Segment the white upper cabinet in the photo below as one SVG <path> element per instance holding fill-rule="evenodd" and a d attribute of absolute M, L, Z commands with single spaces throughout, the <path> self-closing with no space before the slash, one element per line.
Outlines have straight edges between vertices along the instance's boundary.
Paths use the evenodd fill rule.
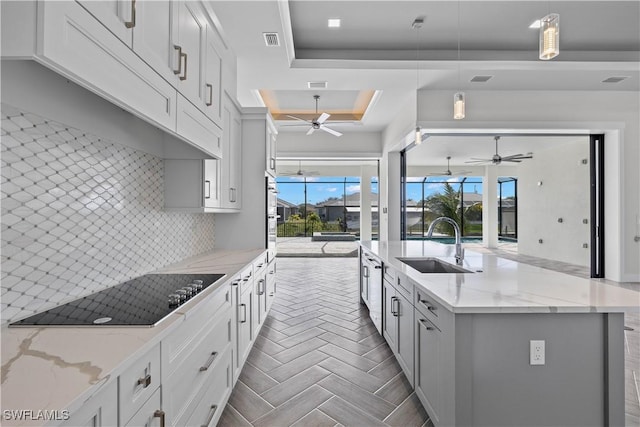
<path fill-rule="evenodd" d="M 242 153 L 242 140 L 241 131 L 242 125 L 241 118 L 241 114 L 231 99 L 225 93 L 223 105 L 223 157 L 221 171 L 221 208 L 232 209 L 237 210 L 241 208 L 241 189 L 242 167 L 241 157 Z"/>
<path fill-rule="evenodd" d="M 177 49 L 174 45 L 174 41 L 177 37 L 177 24 L 175 20 L 177 3 L 172 1 L 137 1 L 135 5 L 135 25 L 133 29 L 133 37 L 132 48 L 144 61 L 166 80 L 174 86 L 178 83 L 178 65 L 180 60 Z"/>
<path fill-rule="evenodd" d="M 177 19 L 178 25 L 177 34 L 177 38 L 174 42 L 180 61 L 178 65 L 178 76 L 179 80 L 178 89 L 186 98 L 199 107 L 203 104 L 203 92 L 202 88 L 204 79 L 202 75 L 203 71 L 203 64 L 204 48 L 206 37 L 206 21 L 202 12 L 197 2 L 179 1 L 177 7 Z"/>
<path fill-rule="evenodd" d="M 222 49 L 221 43 L 217 31 L 213 26 L 209 25 L 207 29 L 206 48 L 205 53 L 206 57 L 204 77 L 204 92 L 203 97 L 204 101 L 205 113 L 215 122 L 219 123 L 221 119 L 221 112 L 223 99 L 222 74 L 222 56 L 220 52 Z"/>

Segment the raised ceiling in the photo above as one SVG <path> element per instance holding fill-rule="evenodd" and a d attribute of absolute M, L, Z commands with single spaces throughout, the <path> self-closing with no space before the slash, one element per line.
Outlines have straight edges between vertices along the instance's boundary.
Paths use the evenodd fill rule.
<path fill-rule="evenodd" d="M 310 92 L 321 94 L 320 111 L 346 111 L 353 108 L 353 100 L 343 94 L 375 91 L 376 95 L 356 127 L 349 128 L 349 132 L 363 131 L 382 132 L 403 106 L 415 96 L 417 85 L 417 64 L 419 87 L 425 90 L 601 90 L 640 91 L 640 2 L 636 1 L 378 1 L 330 1 L 296 0 L 225 1 L 213 0 L 211 4 L 222 24 L 226 38 L 238 55 L 238 100 L 244 106 L 266 105 L 261 93 L 270 93 L 274 102 L 290 111 L 309 111 L 313 106 Z M 527 27 L 550 11 L 561 13 L 560 55 L 552 61 L 538 61 L 538 31 Z M 280 47 L 266 47 L 263 32 L 277 32 L 280 39 Z M 425 23 L 419 31 L 413 30 L 410 25 L 417 16 L 425 16 Z M 307 83 L 326 80 L 328 89 L 309 90 Z M 327 28 L 327 18 L 342 19 L 342 28 Z M 608 77 L 626 77 L 620 83 L 603 83 Z M 492 77 L 484 83 L 470 81 L 477 75 Z M 304 133 L 305 127 L 282 127 L 280 131 L 295 130 Z M 457 44 L 459 28 L 461 61 L 457 61 Z M 418 44 L 419 66 L 416 60 L 416 40 Z M 460 23 L 458 27 L 458 6 L 460 13 Z"/>

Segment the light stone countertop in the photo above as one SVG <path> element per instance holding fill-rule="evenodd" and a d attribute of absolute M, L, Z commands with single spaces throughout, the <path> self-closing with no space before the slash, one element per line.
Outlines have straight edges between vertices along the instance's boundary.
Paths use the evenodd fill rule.
<path fill-rule="evenodd" d="M 155 327 L 30 327 L 8 328 L 5 324 L 1 330 L 2 359 L 1 378 L 1 396 L 2 410 L 68 410 L 72 414 L 88 399 L 113 381 L 128 365 L 155 345 L 186 318 L 185 313 L 201 304 L 212 293 L 242 269 L 264 253 L 263 249 L 216 251 L 194 257 L 150 273 L 224 273 L 226 276 L 183 305 Z M 1 426 L 33 426 L 46 425 L 44 420 L 32 422 L 7 420 L 2 416 Z"/>
<path fill-rule="evenodd" d="M 466 251 L 462 267 L 475 273 L 421 273 L 400 261 L 398 257 L 418 258 L 423 257 L 433 257 L 455 265 L 455 246 L 426 241 L 393 241 L 389 242 L 367 241 L 360 243 L 362 247 L 374 254 L 416 283 L 441 304 L 454 313 L 550 313 L 619 312 L 627 311 L 640 312 L 640 292 L 605 283 L 597 279 L 586 279 L 502 258 L 495 255 Z"/>

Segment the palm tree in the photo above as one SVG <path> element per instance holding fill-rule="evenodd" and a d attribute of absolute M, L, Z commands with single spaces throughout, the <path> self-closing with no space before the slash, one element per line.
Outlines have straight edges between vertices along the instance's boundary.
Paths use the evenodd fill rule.
<path fill-rule="evenodd" d="M 428 197 L 424 202 L 427 212 L 424 216 L 432 222 L 435 218 L 444 216 L 452 219 L 459 225 L 461 225 L 460 210 L 460 195 L 459 191 L 454 190 L 452 186 L 448 183 L 444 183 L 444 189 L 443 193 L 437 193 Z M 446 225 L 442 227 L 442 228 L 448 236 L 453 234 L 453 230 L 450 226 Z"/>

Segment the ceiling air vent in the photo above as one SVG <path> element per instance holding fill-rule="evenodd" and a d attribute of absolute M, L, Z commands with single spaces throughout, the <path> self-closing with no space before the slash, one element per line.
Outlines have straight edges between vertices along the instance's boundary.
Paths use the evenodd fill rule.
<path fill-rule="evenodd" d="M 308 82 L 308 88 L 311 89 L 326 89 L 327 87 L 327 82 L 325 81 L 319 81 L 315 82 Z"/>
<path fill-rule="evenodd" d="M 479 75 L 475 76 L 469 81 L 474 82 L 486 82 L 492 78 L 493 76 L 482 75 Z"/>
<path fill-rule="evenodd" d="M 278 33 L 274 32 L 269 32 L 267 33 L 263 33 L 264 41 L 265 39 L 266 46 L 280 46 L 278 35 Z"/>
<path fill-rule="evenodd" d="M 604 83 L 617 83 L 622 81 L 626 79 L 628 77 L 626 76 L 612 76 L 614 77 L 610 77 L 602 81 Z"/>

